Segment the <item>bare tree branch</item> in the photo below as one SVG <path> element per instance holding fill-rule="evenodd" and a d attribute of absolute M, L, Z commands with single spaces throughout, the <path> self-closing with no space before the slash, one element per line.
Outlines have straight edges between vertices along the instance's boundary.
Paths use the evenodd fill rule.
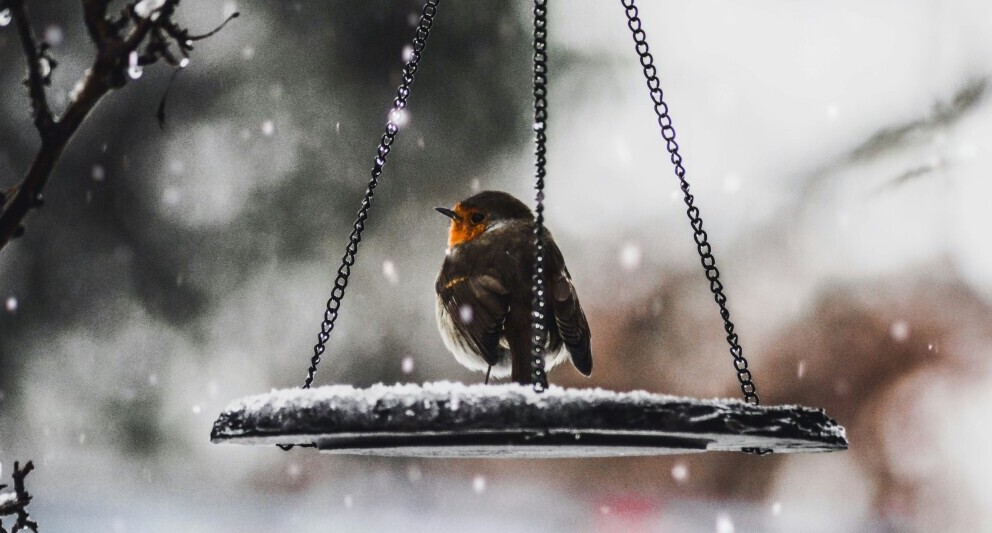
<path fill-rule="evenodd" d="M 42 72 L 42 62 L 47 60 L 42 55 L 29 20 L 27 11 L 23 0 L 9 0 L 8 6 L 18 33 L 28 67 L 28 77 L 26 83 L 29 89 L 34 122 L 43 139 L 50 129 L 53 123 L 53 118 L 47 100 L 45 89 L 47 75 Z"/>
<path fill-rule="evenodd" d="M 49 108 L 45 92 L 51 70 L 56 64 L 44 43 L 38 44 L 30 25 L 23 0 L 0 0 L 0 6 L 9 8 L 15 20 L 28 65 L 28 84 L 35 124 L 42 138 L 41 146 L 29 170 L 20 184 L 0 194 L 0 249 L 24 232 L 23 220 L 31 210 L 42 205 L 42 190 L 68 143 L 89 114 L 106 94 L 127 84 L 129 67 L 150 65 L 162 60 L 174 66 L 183 66 L 169 48 L 176 45 L 184 58 L 192 48 L 192 41 L 203 36 L 190 37 L 188 30 L 180 27 L 171 19 L 180 0 L 164 0 L 159 7 L 150 13 L 138 14 L 135 9 L 139 2 L 130 2 L 122 9 L 119 19 L 108 18 L 109 0 L 81 0 L 86 28 L 98 51 L 92 67 L 87 70 L 70 96 L 70 104 L 60 118 L 54 118 Z"/>
<path fill-rule="evenodd" d="M 82 0 L 85 25 L 92 41 L 98 46 L 103 42 L 112 31 L 112 26 L 106 18 L 108 6 L 110 0 Z"/>
<path fill-rule="evenodd" d="M 14 481 L 14 493 L 0 494 L 0 517 L 14 515 L 18 516 L 11 530 L 12 533 L 28 529 L 37 533 L 38 525 L 30 516 L 26 509 L 32 498 L 25 488 L 24 480 L 34 467 L 33 463 L 29 461 L 22 470 L 18 462 L 14 462 L 14 471 L 12 476 Z M 0 533 L 8 533 L 5 528 L 0 520 Z M 0 484 L 0 491 L 7 486 Z"/>

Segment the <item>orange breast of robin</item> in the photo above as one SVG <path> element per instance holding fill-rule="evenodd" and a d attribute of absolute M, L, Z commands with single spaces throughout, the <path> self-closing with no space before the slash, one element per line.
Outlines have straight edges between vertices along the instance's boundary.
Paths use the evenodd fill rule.
<path fill-rule="evenodd" d="M 449 230 L 448 247 L 452 248 L 457 245 L 471 240 L 479 236 L 485 231 L 486 227 L 485 223 L 473 224 L 470 216 L 477 211 L 464 208 L 460 203 L 454 207 L 454 211 L 458 216 L 458 220 L 453 219 Z"/>

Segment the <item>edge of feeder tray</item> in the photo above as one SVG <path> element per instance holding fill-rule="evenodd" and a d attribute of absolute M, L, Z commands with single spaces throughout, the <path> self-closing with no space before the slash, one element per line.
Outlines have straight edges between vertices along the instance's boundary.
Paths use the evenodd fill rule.
<path fill-rule="evenodd" d="M 758 449 L 782 453 L 839 451 L 848 448 L 845 430 L 826 415 L 825 410 L 795 405 L 755 406 L 736 399 L 703 400 L 637 391 L 630 392 L 552 387 L 540 395 L 528 387 L 515 384 L 489 385 L 438 382 L 421 384 L 375 385 L 365 389 L 340 384 L 310 389 L 279 390 L 231 402 L 215 422 L 210 439 L 215 443 L 301 445 L 336 454 L 425 457 L 523 457 L 530 458 L 627 456 Z"/>

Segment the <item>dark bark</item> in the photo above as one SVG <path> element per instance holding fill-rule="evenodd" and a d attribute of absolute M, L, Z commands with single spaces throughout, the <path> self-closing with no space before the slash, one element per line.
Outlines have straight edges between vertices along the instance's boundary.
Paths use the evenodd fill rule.
<path fill-rule="evenodd" d="M 25 488 L 24 480 L 34 467 L 33 463 L 29 461 L 22 470 L 18 462 L 14 462 L 14 472 L 12 476 L 14 481 L 14 498 L 9 500 L 5 499 L 0 502 L 0 517 L 14 515 L 18 516 L 10 532 L 13 533 L 29 529 L 34 532 L 38 532 L 38 524 L 30 516 L 26 509 L 32 498 Z M 0 533 L 8 533 L 8 531 L 4 528 L 0 520 Z M 7 485 L 0 485 L 0 490 L 4 489 Z"/>

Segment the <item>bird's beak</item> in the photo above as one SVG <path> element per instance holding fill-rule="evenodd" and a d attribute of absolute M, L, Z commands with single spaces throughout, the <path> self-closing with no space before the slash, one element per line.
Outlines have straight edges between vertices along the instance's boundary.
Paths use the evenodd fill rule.
<path fill-rule="evenodd" d="M 457 221 L 460 217 L 458 216 L 456 212 L 450 209 L 441 207 L 436 207 L 435 210 L 444 215 L 452 219 Z"/>

